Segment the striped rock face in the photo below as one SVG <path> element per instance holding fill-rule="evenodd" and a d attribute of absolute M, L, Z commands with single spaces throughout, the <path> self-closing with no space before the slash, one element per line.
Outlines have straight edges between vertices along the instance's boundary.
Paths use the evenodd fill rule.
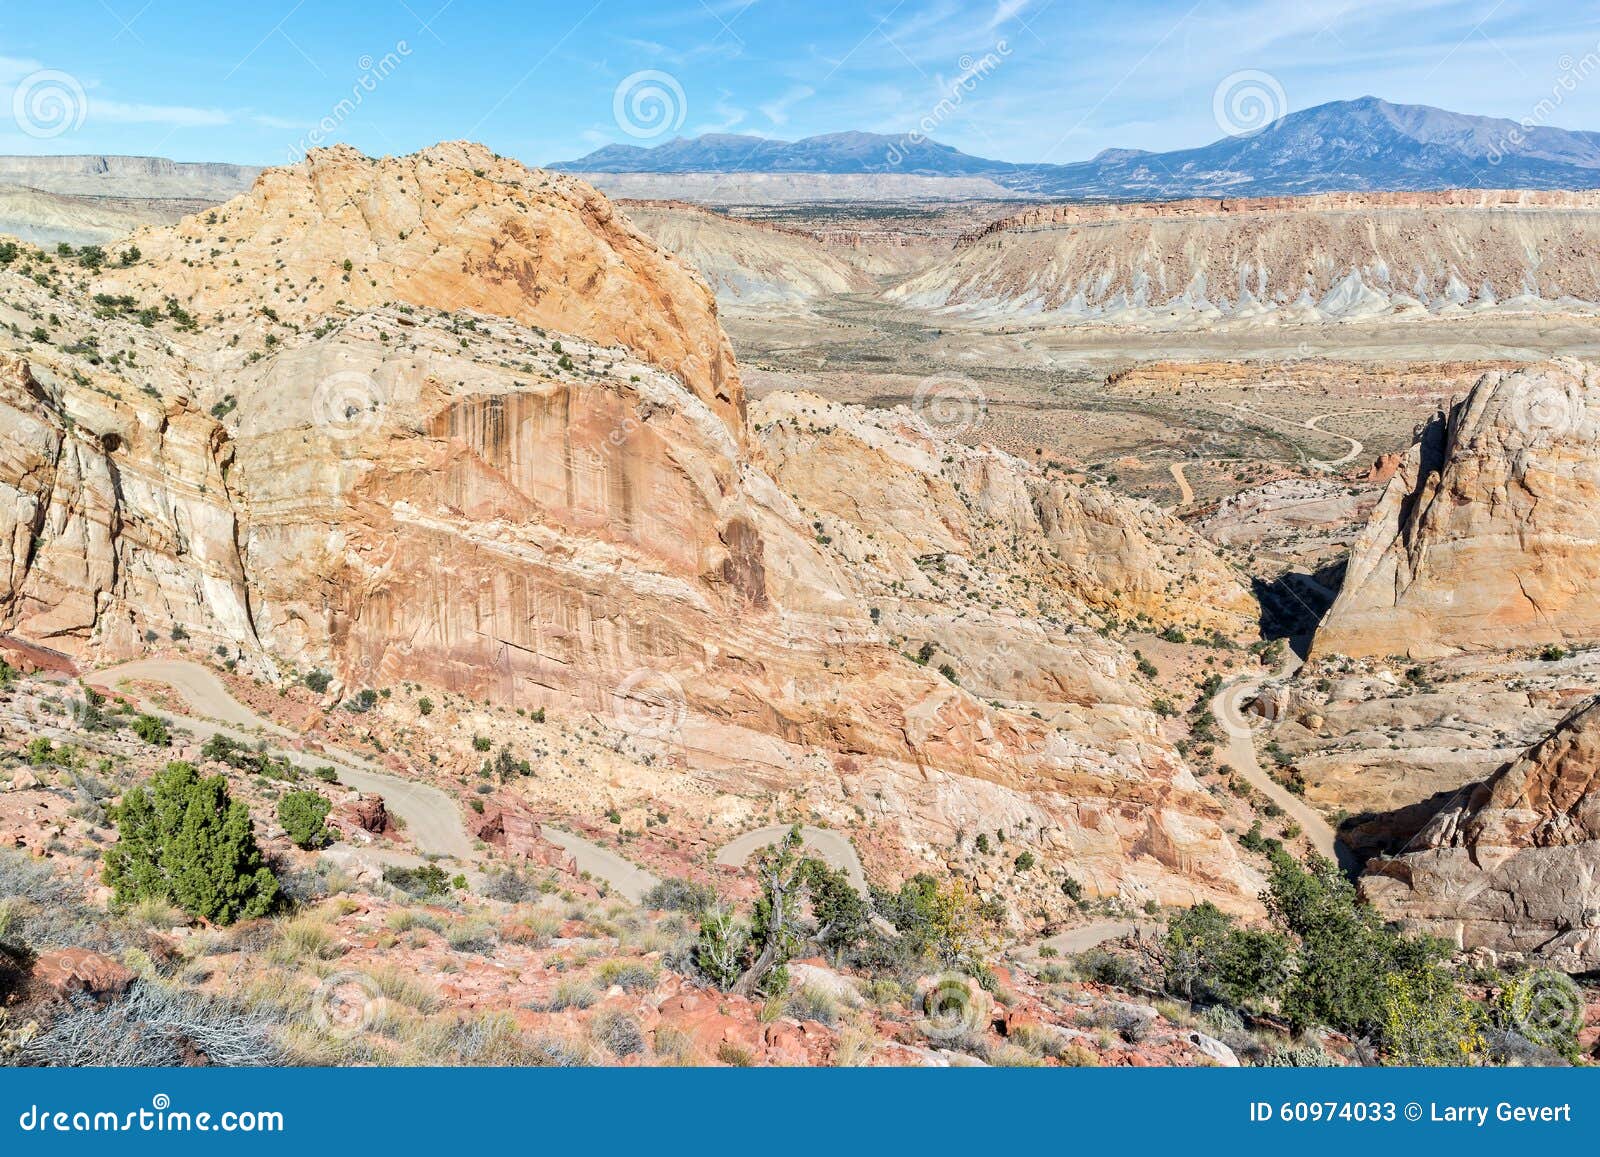
<path fill-rule="evenodd" d="M 1428 424 L 1401 463 L 1353 549 L 1342 590 L 1317 633 L 1313 649 L 1319 655 L 1439 657 L 1459 653 L 1600 640 L 1600 602 L 1592 596 L 1600 571 L 1600 381 L 1593 366 L 1566 359 L 1484 376 L 1464 400 Z"/>

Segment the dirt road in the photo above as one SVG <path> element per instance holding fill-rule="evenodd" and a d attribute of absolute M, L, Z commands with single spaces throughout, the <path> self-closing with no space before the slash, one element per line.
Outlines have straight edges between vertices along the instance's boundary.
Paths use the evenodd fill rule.
<path fill-rule="evenodd" d="M 1324 856 L 1337 860 L 1335 831 L 1325 819 L 1301 797 L 1289 791 L 1270 777 L 1258 760 L 1254 742 L 1254 731 L 1242 707 L 1269 679 L 1290 675 L 1299 665 L 1299 660 L 1291 654 L 1290 659 L 1279 673 L 1248 676 L 1221 688 L 1210 704 L 1224 737 L 1218 760 L 1234 768 L 1250 785 L 1280 807 L 1305 833 L 1313 847 Z"/>
<path fill-rule="evenodd" d="M 542 826 L 542 837 L 568 851 L 580 870 L 605 881 L 611 889 L 633 903 L 639 903 L 647 892 L 661 882 L 659 877 L 610 850 L 563 830 L 546 825 Z"/>
<path fill-rule="evenodd" d="M 853 887 L 865 897 L 868 893 L 867 881 L 860 859 L 849 839 L 836 831 L 808 826 L 802 828 L 804 847 L 830 866 L 845 872 Z M 715 863 L 724 866 L 741 866 L 759 849 L 777 842 L 789 831 L 790 825 L 772 825 L 745 834 L 723 846 L 716 854 Z"/>
<path fill-rule="evenodd" d="M 387 808 L 404 821 L 408 835 L 420 853 L 471 862 L 478 858 L 454 800 L 438 788 L 394 775 L 354 752 L 324 743 L 315 754 L 275 743 L 272 748 L 300 768 L 334 765 L 341 782 L 358 790 L 383 795 Z M 87 678 L 94 686 L 138 698 L 119 684 L 131 681 L 149 681 L 168 685 L 186 701 L 191 713 L 177 714 L 143 702 L 141 708 L 205 737 L 219 733 L 250 745 L 264 738 L 299 739 L 295 732 L 257 714 L 233 698 L 219 678 L 204 666 L 186 660 L 139 660 L 97 671 Z M 661 879 L 612 850 L 572 833 L 545 824 L 542 834 L 571 855 L 577 866 L 635 904 Z M 868 885 L 858 856 L 846 836 L 823 828 L 804 827 L 806 846 L 831 866 L 845 870 L 853 885 L 865 896 Z M 781 839 L 788 826 L 776 825 L 744 834 L 718 850 L 717 864 L 741 866 L 756 849 Z"/>
<path fill-rule="evenodd" d="M 1193 490 L 1185 475 L 1185 463 L 1175 462 L 1170 464 L 1170 470 L 1173 478 L 1179 487 L 1181 496 L 1180 505 L 1187 506 L 1193 504 L 1195 497 Z"/>
<path fill-rule="evenodd" d="M 1111 940 L 1118 940 L 1138 932 L 1146 936 L 1154 936 L 1160 934 L 1160 925 L 1147 922 L 1138 923 L 1127 921 L 1103 921 L 1068 930 L 1043 940 L 1032 946 L 1034 951 L 1047 947 L 1054 949 L 1061 956 L 1066 957 L 1080 954 Z"/>
<path fill-rule="evenodd" d="M 387 808 L 401 819 L 413 844 L 424 854 L 469 861 L 475 854 L 454 801 L 440 789 L 394 775 L 353 752 L 325 744 L 319 752 L 302 752 L 275 743 L 274 750 L 295 765 L 305 769 L 333 765 L 341 782 L 357 790 L 382 795 Z M 159 682 L 171 687 L 191 706 L 192 716 L 167 712 L 144 702 L 142 708 L 205 737 L 220 733 L 251 746 L 263 737 L 298 738 L 291 730 L 258 715 L 233 698 L 221 681 L 202 665 L 178 660 L 141 660 L 91 673 L 87 681 L 108 691 L 129 680 Z"/>

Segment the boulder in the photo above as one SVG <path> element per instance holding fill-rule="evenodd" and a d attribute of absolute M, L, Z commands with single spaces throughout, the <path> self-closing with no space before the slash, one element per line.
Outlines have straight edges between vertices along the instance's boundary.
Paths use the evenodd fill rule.
<path fill-rule="evenodd" d="M 1483 782 L 1469 785 L 1448 797 L 1400 855 L 1372 860 L 1361 882 L 1363 893 L 1389 917 L 1415 930 L 1446 937 L 1464 951 L 1490 950 L 1502 958 L 1515 952 L 1549 967 L 1580 973 L 1600 969 L 1600 791 L 1600 699 L 1568 715 L 1551 734 Z"/>
<path fill-rule="evenodd" d="M 98 999 L 124 994 L 137 978 L 134 972 L 114 959 L 84 948 L 65 948 L 44 953 L 35 960 L 31 978 L 52 996 L 65 997 L 75 994 L 85 994 Z"/>
<path fill-rule="evenodd" d="M 1600 601 L 1592 596 L 1600 577 L 1600 370 L 1574 359 L 1559 359 L 1512 372 L 1486 373 L 1463 400 L 1423 425 L 1352 549 L 1342 589 L 1314 637 L 1313 655 L 1444 657 L 1455 653 L 1600 641 Z"/>

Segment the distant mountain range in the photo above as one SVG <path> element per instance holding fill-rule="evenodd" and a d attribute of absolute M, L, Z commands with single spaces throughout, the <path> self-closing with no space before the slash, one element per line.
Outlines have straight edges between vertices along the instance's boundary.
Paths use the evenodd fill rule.
<path fill-rule="evenodd" d="M 783 173 L 878 174 L 987 178 L 1012 191 L 1059 197 L 1130 199 L 1296 194 L 1352 190 L 1422 190 L 1457 187 L 1575 189 L 1600 187 L 1600 133 L 1523 126 L 1517 122 L 1367 98 L 1332 102 L 1285 115 L 1254 135 L 1224 138 L 1202 147 L 1161 153 L 1110 148 L 1088 161 L 1066 164 L 1021 164 L 984 159 L 929 141 L 913 144 L 903 137 L 855 132 L 828 134 L 792 142 L 724 133 L 676 139 L 654 147 L 610 145 L 581 158 L 548 166 L 566 171 L 596 173 Z"/>

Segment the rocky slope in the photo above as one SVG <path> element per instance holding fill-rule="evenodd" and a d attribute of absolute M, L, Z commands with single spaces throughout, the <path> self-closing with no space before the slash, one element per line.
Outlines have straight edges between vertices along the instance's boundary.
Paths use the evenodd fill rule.
<path fill-rule="evenodd" d="M 58 194 L 129 198 L 222 201 L 247 191 L 261 170 L 255 167 L 209 162 L 176 162 L 165 158 L 106 155 L 19 156 L 0 156 L 0 184 L 23 186 Z"/>
<path fill-rule="evenodd" d="M 1115 206 L 1069 205 L 1026 210 L 976 235 L 951 256 L 889 291 L 891 300 L 965 317 L 1057 324 L 1085 323 L 1190 326 L 1228 321 L 1321 323 L 1354 318 L 1452 316 L 1486 311 L 1573 310 L 1600 301 L 1600 278 L 1587 256 L 1600 236 L 1600 193 L 1462 192 L 1349 194 L 1229 201 L 1192 201 Z"/>
<path fill-rule="evenodd" d="M 1590 702 L 1567 717 L 1548 737 L 1480 783 L 1454 795 L 1399 856 L 1372 863 L 1362 885 L 1367 895 L 1391 917 L 1451 939 L 1463 948 L 1518 953 L 1567 971 L 1588 972 L 1600 966 L 1600 925 L 1594 880 L 1600 868 L 1600 799 L 1594 779 L 1600 768 L 1600 703 Z"/>
<path fill-rule="evenodd" d="M 849 251 L 837 252 L 807 234 L 756 222 L 735 220 L 685 203 L 631 202 L 621 205 L 631 221 L 656 242 L 691 265 L 713 289 L 722 307 L 767 307 L 804 305 L 812 299 L 871 290 L 874 286 L 873 262 Z"/>
<path fill-rule="evenodd" d="M 476 146 L 454 144 L 377 162 L 337 149 L 262 176 L 250 194 L 171 228 L 137 234 L 142 262 L 98 275 L 28 254 L 0 274 L 5 420 L 0 422 L 1 628 L 87 662 L 136 653 L 163 635 L 221 648 L 266 680 L 315 666 L 335 672 L 346 690 L 410 681 L 508 704 L 602 717 L 659 791 L 801 792 L 815 815 L 845 827 L 868 816 L 892 835 L 880 866 L 941 861 L 958 831 L 1030 831 L 1048 867 L 1071 870 L 1097 892 L 1183 903 L 1203 896 L 1248 909 L 1259 884 L 1223 831 L 1228 807 L 1202 789 L 1162 733 L 1121 645 L 1080 628 L 1118 613 L 1241 633 L 1249 600 L 1201 542 L 1171 521 L 1098 491 L 1074 492 L 999 454 L 946 447 L 861 417 L 837 418 L 853 437 L 823 448 L 858 505 L 848 510 L 798 462 L 799 430 L 764 430 L 758 445 L 710 289 L 577 180 L 525 170 Z M 918 574 L 923 566 L 971 577 L 966 590 Z M 995 665 L 980 662 L 996 643 L 1020 641 Z M 1043 605 L 1057 623 L 1022 626 Z"/>
<path fill-rule="evenodd" d="M 1600 481 L 1600 380 L 1594 367 L 1567 359 L 1510 372 L 1486 373 L 1465 399 L 1427 424 L 1404 459 L 1353 548 L 1342 590 L 1315 636 L 1315 653 L 1353 656 L 1401 653 L 1425 659 L 1460 652 L 1600 640 L 1600 607 L 1591 596 L 1600 572 L 1600 525 L 1594 516 Z"/>
<path fill-rule="evenodd" d="M 51 248 L 63 242 L 73 245 L 105 244 L 122 238 L 144 225 L 169 224 L 206 207 L 208 201 L 192 200 L 89 196 L 52 193 L 27 187 L 0 184 L 0 232 L 30 243 Z"/>

